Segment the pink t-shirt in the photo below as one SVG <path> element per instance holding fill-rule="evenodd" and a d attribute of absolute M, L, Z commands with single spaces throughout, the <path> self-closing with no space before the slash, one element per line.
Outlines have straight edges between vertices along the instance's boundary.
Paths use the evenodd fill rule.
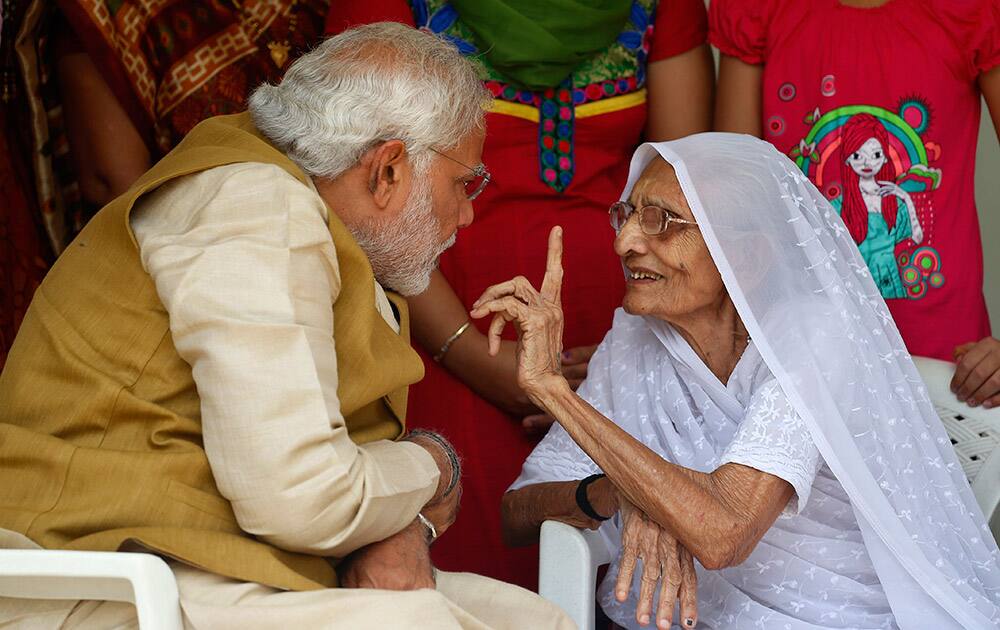
<path fill-rule="evenodd" d="M 792 158 L 841 213 L 892 313 L 911 353 L 951 360 L 956 346 L 991 334 L 984 300 L 982 248 L 974 197 L 975 154 L 980 118 L 980 94 L 976 82 L 978 75 L 1000 63 L 1000 0 L 891 0 L 878 8 L 850 8 L 834 0 L 712 0 L 710 8 L 710 40 L 721 52 L 752 64 L 763 64 L 763 137 Z"/>

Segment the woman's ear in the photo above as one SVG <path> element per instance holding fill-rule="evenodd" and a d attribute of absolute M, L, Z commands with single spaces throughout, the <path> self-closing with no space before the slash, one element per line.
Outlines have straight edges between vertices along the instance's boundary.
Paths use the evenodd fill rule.
<path fill-rule="evenodd" d="M 405 144 L 399 140 L 390 140 L 382 143 L 369 151 L 364 161 L 367 168 L 368 189 L 376 206 L 380 209 L 387 209 L 397 201 L 402 202 L 407 198 L 412 177 L 412 171 Z"/>

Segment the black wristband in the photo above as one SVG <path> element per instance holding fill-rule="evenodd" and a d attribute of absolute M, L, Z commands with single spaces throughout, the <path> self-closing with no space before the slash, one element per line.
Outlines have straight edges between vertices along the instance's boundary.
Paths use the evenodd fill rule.
<path fill-rule="evenodd" d="M 590 475 L 590 476 L 580 481 L 576 489 L 575 496 L 577 505 L 585 515 L 592 519 L 599 521 L 604 521 L 612 517 L 599 515 L 590 502 L 587 495 L 587 487 L 592 483 L 607 476 L 601 473 Z"/>

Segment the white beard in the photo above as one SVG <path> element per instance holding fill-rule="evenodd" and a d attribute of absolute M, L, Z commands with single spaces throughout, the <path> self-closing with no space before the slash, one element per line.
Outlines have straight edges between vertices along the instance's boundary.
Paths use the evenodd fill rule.
<path fill-rule="evenodd" d="M 440 232 L 440 223 L 433 213 L 431 193 L 427 173 L 417 172 L 414 179 L 414 186 L 404 208 L 397 217 L 383 222 L 370 221 L 348 228 L 370 261 L 376 280 L 384 287 L 395 291 L 404 296 L 416 295 L 426 290 L 430 281 L 430 275 L 437 266 L 440 255 L 455 243 L 455 233 L 443 243 L 437 243 Z"/>

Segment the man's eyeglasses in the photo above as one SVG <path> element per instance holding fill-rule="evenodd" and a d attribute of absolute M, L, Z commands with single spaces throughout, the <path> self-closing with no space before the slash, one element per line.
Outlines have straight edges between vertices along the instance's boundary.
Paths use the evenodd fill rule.
<path fill-rule="evenodd" d="M 667 230 L 672 223 L 698 225 L 695 221 L 681 219 L 670 215 L 667 210 L 659 206 L 649 205 L 637 209 L 626 201 L 619 201 L 612 205 L 609 210 L 611 226 L 619 233 L 633 213 L 638 212 L 639 226 L 644 234 L 652 236 L 661 234 Z"/>
<path fill-rule="evenodd" d="M 463 184 L 467 198 L 471 201 L 477 198 L 483 191 L 491 179 L 491 175 L 486 168 L 484 164 L 480 164 L 474 167 L 469 166 L 458 160 L 438 150 L 431 148 L 430 150 L 439 155 L 468 169 L 472 174 L 472 178 L 465 180 Z"/>

